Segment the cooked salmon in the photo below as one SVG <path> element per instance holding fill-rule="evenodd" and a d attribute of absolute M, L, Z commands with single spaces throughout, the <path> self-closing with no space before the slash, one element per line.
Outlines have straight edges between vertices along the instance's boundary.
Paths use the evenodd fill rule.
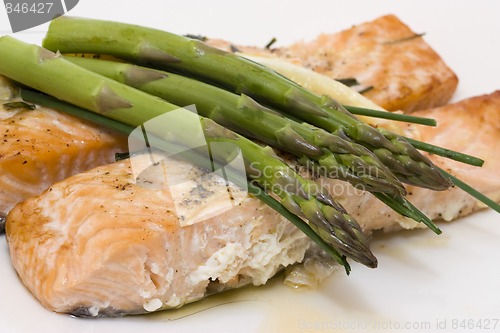
<path fill-rule="evenodd" d="M 364 95 L 385 109 L 392 111 L 401 110 L 406 112 L 439 106 L 449 101 L 456 89 L 458 82 L 457 77 L 436 52 L 425 42 L 424 38 L 413 31 L 394 15 L 387 15 L 340 32 L 320 35 L 315 40 L 298 42 L 289 46 L 274 48 L 270 50 L 236 45 L 220 40 L 208 40 L 208 44 L 230 51 L 238 50 L 251 55 L 271 55 L 283 57 L 334 79 L 356 79 L 362 88 L 372 87 Z"/>
<path fill-rule="evenodd" d="M 129 159 L 75 175 L 52 186 L 38 197 L 30 198 L 16 206 L 7 216 L 7 235 L 13 264 L 27 288 L 50 310 L 82 316 L 94 317 L 144 313 L 181 306 L 215 292 L 248 284 L 262 285 L 281 268 L 300 261 L 311 244 L 309 239 L 274 211 L 255 198 L 249 197 L 230 210 L 191 225 L 184 225 L 176 211 L 169 187 L 146 187 L 134 178 Z M 500 138 L 500 91 L 441 108 L 418 112 L 437 119 L 440 125 L 436 128 L 409 125 L 403 130 L 413 137 L 476 155 L 487 160 L 482 169 L 431 156 L 436 163 L 500 202 L 500 161 L 496 155 Z M 418 225 L 398 216 L 369 194 L 348 194 L 355 190 L 346 183 L 320 179 L 360 223 L 366 232 L 381 229 L 413 228 Z M 408 186 L 410 200 L 432 218 L 448 220 L 464 215 L 483 207 L 459 189 L 439 192 Z M 203 177 L 205 172 L 183 161 L 171 161 L 155 174 L 169 173 L 175 180 L 189 175 L 191 189 L 187 204 L 193 212 L 221 204 L 222 195 L 213 186 L 214 182 Z M 139 156 L 141 163 L 148 163 L 150 156 Z M 153 164 L 152 168 L 160 168 L 160 164 Z"/>
<path fill-rule="evenodd" d="M 31 198 L 16 206 L 8 215 L 6 228 L 13 264 L 27 288 L 50 310 L 82 316 L 94 317 L 144 313 L 167 308 L 174 308 L 199 299 L 211 293 L 248 284 L 261 285 L 283 267 L 301 261 L 310 242 L 302 233 L 273 210 L 257 199 L 249 197 L 229 211 L 195 224 L 181 226 L 182 220 L 176 212 L 169 187 L 153 189 L 142 186 L 133 177 L 129 159 L 73 176 L 52 186 L 39 197 Z M 213 181 L 205 179 L 202 171 L 185 162 L 168 163 L 167 171 L 176 178 L 192 175 L 189 204 L 194 210 L 208 206 L 217 206 L 223 197 Z M 151 157 L 145 155 L 133 157 L 147 163 Z M 150 168 L 162 168 L 161 163 Z"/>
<path fill-rule="evenodd" d="M 12 207 L 27 198 L 39 194 L 55 182 L 77 173 L 114 161 L 115 152 L 126 151 L 126 138 L 101 127 L 80 120 L 74 117 L 47 108 L 39 107 L 34 110 L 28 110 L 21 108 L 16 108 L 7 110 L 4 106 L 6 102 L 0 102 L 0 134 L 2 142 L 0 146 L 0 220 L 4 219 Z M 8 91 L 6 80 L 2 85 L 4 91 Z"/>
<path fill-rule="evenodd" d="M 192 224 L 185 224 L 185 216 L 202 214 L 222 206 L 227 195 L 205 171 L 179 160 L 152 164 L 148 170 L 156 175 L 169 174 L 170 178 L 185 181 L 189 195 L 180 204 L 185 209 L 181 215 L 169 186 L 149 186 L 150 182 L 135 178 L 130 159 L 79 172 L 114 160 L 114 152 L 125 150 L 124 139 L 105 130 L 49 109 L 0 111 L 0 129 L 6 143 L 0 154 L 0 209 L 0 214 L 10 211 L 6 219 L 6 233 L 13 264 L 24 284 L 43 305 L 52 311 L 87 317 L 116 316 L 145 313 L 178 307 L 216 292 L 249 284 L 261 285 L 284 267 L 302 261 L 312 242 L 276 212 L 251 196 L 230 209 Z M 335 78 L 356 78 L 362 85 L 375 87 L 366 94 L 385 108 L 411 110 L 446 103 L 458 83 L 455 75 L 423 40 L 393 16 L 387 16 L 337 34 L 321 36 L 313 42 L 303 42 L 271 51 L 238 47 L 242 51 L 252 53 L 272 53 L 298 62 Z M 483 168 L 472 167 L 433 156 L 431 160 L 500 202 L 500 163 L 496 153 L 500 136 L 500 91 L 448 106 L 416 112 L 439 121 L 437 128 L 409 125 L 401 128 L 408 136 L 481 157 L 487 161 Z M 318 178 L 359 222 L 366 233 L 380 229 L 389 230 L 422 226 L 399 216 L 369 194 L 356 192 L 348 183 Z M 450 220 L 484 207 L 459 189 L 437 192 L 408 186 L 409 199 L 431 218 Z M 149 164 L 151 156 L 137 155 L 135 163 Z"/>
<path fill-rule="evenodd" d="M 429 156 L 435 164 L 459 178 L 494 200 L 500 203 L 500 159 L 498 155 L 500 148 L 500 90 L 491 94 L 475 97 L 453 104 L 433 109 L 418 111 L 415 115 L 437 119 L 438 127 L 428 127 L 416 125 L 407 125 L 402 131 L 408 136 L 419 140 L 482 158 L 485 162 L 484 167 L 475 167 L 438 156 Z M 326 187 L 357 220 L 365 231 L 384 229 L 388 230 L 404 228 L 425 227 L 393 212 L 389 208 L 373 197 L 370 193 L 355 191 L 350 185 L 329 179 L 321 179 L 321 183 Z M 485 206 L 458 188 L 438 192 L 407 185 L 408 199 L 432 219 L 449 221 L 469 214 Z"/>

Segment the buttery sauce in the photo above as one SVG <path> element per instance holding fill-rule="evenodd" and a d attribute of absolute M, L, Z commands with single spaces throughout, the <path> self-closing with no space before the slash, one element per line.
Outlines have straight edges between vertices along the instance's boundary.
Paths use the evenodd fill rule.
<path fill-rule="evenodd" d="M 193 316 L 199 315 L 205 311 L 214 310 L 213 315 L 219 319 L 218 315 L 224 315 L 227 309 L 241 303 L 246 303 L 250 311 L 255 311 L 255 306 L 263 312 L 263 317 L 256 332 L 277 332 L 298 333 L 321 332 L 351 332 L 364 327 L 370 322 L 380 321 L 380 317 L 375 316 L 365 313 L 345 309 L 342 305 L 342 301 L 336 302 L 333 294 L 324 287 L 310 289 L 306 287 L 292 288 L 283 284 L 284 277 L 282 272 L 269 281 L 266 285 L 257 287 L 250 286 L 213 295 L 196 302 L 186 305 L 178 309 L 164 311 L 150 314 L 144 317 L 156 321 L 168 321 L 189 320 Z M 332 278 L 334 280 L 340 275 L 344 274 L 342 270 L 337 270 Z"/>

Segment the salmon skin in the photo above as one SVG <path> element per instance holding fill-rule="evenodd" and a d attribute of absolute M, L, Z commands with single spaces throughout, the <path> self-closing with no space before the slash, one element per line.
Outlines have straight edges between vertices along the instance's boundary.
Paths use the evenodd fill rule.
<path fill-rule="evenodd" d="M 55 182 L 102 164 L 113 162 L 115 153 L 127 151 L 126 138 L 102 127 L 81 120 L 72 116 L 43 107 L 38 107 L 33 110 L 20 108 L 6 109 L 5 104 L 18 99 L 0 102 L 0 137 L 2 141 L 0 148 L 0 231 L 2 228 L 2 222 L 9 211 L 18 203 L 29 197 L 39 194 Z M 8 81 L 0 81 L 1 89 L 8 90 Z"/>

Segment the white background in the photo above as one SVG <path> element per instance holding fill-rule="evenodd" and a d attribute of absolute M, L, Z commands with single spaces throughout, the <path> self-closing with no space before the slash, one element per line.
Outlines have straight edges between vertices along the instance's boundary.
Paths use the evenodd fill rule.
<path fill-rule="evenodd" d="M 145 317 L 104 320 L 83 320 L 51 313 L 42 308 L 23 287 L 10 266 L 5 239 L 0 240 L 0 332 L 84 333 L 118 331 L 125 333 L 143 331 L 154 332 L 368 332 L 377 328 L 397 332 L 483 332 L 500 331 L 500 323 L 493 329 L 484 330 L 485 319 L 500 319 L 500 215 L 488 211 L 441 226 L 445 234 L 438 237 L 427 231 L 414 231 L 378 237 L 372 247 L 380 262 L 378 270 L 371 270 L 354 264 L 350 278 L 338 273 L 320 290 L 306 292 L 277 287 L 245 292 L 245 297 L 236 293 L 224 301 L 248 299 L 217 307 L 174 321 Z M 108 19 L 147 25 L 182 34 L 189 33 L 224 38 L 240 44 L 264 45 L 274 36 L 281 45 L 302 39 L 310 39 L 322 32 L 334 32 L 388 13 L 395 13 L 416 32 L 426 32 L 425 39 L 458 75 L 460 84 L 453 100 L 489 93 L 500 88 L 500 1 L 459 1 L 455 0 L 425 1 L 270 1 L 258 0 L 242 2 L 232 1 L 111 1 L 81 0 L 70 15 Z M 15 35 L 21 39 L 40 44 L 47 24 Z M 482 319 L 483 328 L 465 329 L 452 326 L 466 319 L 478 325 Z M 0 8 L 0 33 L 5 34 L 10 32 L 5 11 Z M 402 330 L 405 325 L 424 328 L 419 330 Z"/>

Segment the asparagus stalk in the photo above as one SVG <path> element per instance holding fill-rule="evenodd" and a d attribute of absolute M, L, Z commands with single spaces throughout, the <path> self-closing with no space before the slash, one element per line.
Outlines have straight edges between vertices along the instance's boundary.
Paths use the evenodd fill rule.
<path fill-rule="evenodd" d="M 87 69 L 166 100 L 177 105 L 186 105 L 195 104 L 199 113 L 238 133 L 264 142 L 272 146 L 296 155 L 302 163 L 309 166 L 312 159 L 327 176 L 349 181 L 355 186 L 373 192 L 382 192 L 394 195 L 405 194 L 405 188 L 383 164 L 366 148 L 325 131 L 293 121 L 257 103 L 244 94 L 240 96 L 208 84 L 176 74 L 159 71 L 123 63 L 80 57 L 66 57 L 67 60 Z"/>
<path fill-rule="evenodd" d="M 326 242 L 343 254 L 370 267 L 376 267 L 377 263 L 358 224 L 326 191 L 313 182 L 302 178 L 277 157 L 269 147 L 263 147 L 217 124 L 212 120 L 201 117 L 194 113 L 185 110 L 181 117 L 177 117 L 175 125 L 168 129 L 155 122 L 149 122 L 149 131 L 161 139 L 171 143 L 170 148 L 179 151 L 200 146 L 200 142 L 216 143 L 221 142 L 232 144 L 241 150 L 247 169 L 247 175 L 265 189 L 273 192 L 280 200 L 282 204 L 294 213 L 302 214 L 309 222 L 310 227 Z M 149 120 L 166 113 L 179 110 L 178 106 L 82 68 L 66 60 L 58 54 L 37 46 L 24 43 L 8 36 L 0 37 L 0 74 L 33 88 L 130 126 L 137 127 Z M 203 131 L 197 134 L 200 125 Z"/>
<path fill-rule="evenodd" d="M 299 162 L 323 176 L 348 180 L 354 185 L 361 185 L 363 190 L 374 192 L 388 192 L 383 186 L 387 187 L 388 171 L 374 160 L 367 149 L 318 129 L 314 130 L 310 127 L 295 122 L 274 113 L 242 95 L 241 97 L 215 87 L 186 77 L 127 64 L 79 57 L 65 57 L 70 61 L 85 68 L 134 87 L 179 105 L 196 104 L 200 113 L 241 134 L 259 139 L 275 147 L 291 152 L 299 157 Z M 394 193 L 398 199 L 385 195 L 376 195 L 379 199 L 400 214 L 425 224 L 436 233 L 441 232 L 428 218 L 401 196 L 398 191 Z M 382 173 L 385 178 L 383 184 L 373 182 L 372 177 Z M 361 159 L 353 154 L 364 154 Z M 340 156 L 336 158 L 330 151 Z M 343 166 L 347 163 L 348 169 Z M 396 184 L 392 181 L 389 185 Z"/>
<path fill-rule="evenodd" d="M 279 202 L 251 181 L 247 181 L 245 176 L 246 185 L 243 181 L 235 185 L 242 187 L 246 186 L 250 194 L 261 200 L 273 209 L 286 218 L 317 244 L 321 248 L 345 268 L 347 274 L 349 274 L 351 269 L 345 257 L 341 255 L 327 243 L 306 223 L 299 217 L 288 210 Z M 23 89 L 21 91 L 21 97 L 26 101 L 58 110 L 109 128 L 126 135 L 132 135 L 134 128 L 113 120 L 61 101 L 50 96 Z M 206 165 L 207 160 L 196 155 L 194 151 L 187 150 L 182 156 L 202 167 L 210 169 L 211 165 Z M 162 148 L 166 143 L 155 136 L 150 135 L 148 139 L 152 146 Z M 121 154 L 124 158 L 130 158 L 130 152 Z M 238 174 L 234 177 L 230 177 L 231 180 L 239 180 Z"/>
<path fill-rule="evenodd" d="M 316 95 L 266 67 L 234 54 L 225 52 L 211 47 L 200 41 L 158 30 L 128 24 L 87 19 L 62 17 L 52 21 L 47 35 L 44 41 L 44 46 L 52 50 L 59 50 L 64 53 L 87 53 L 108 54 L 129 59 L 159 67 L 187 73 L 211 82 L 215 82 L 237 93 L 243 93 L 259 101 L 273 105 L 281 112 L 285 112 L 328 131 L 343 135 L 369 148 L 401 181 L 436 190 L 444 190 L 451 185 L 450 181 L 440 173 L 437 167 L 428 159 L 422 155 L 410 144 L 402 138 L 392 133 L 383 133 L 360 121 L 329 97 Z"/>

